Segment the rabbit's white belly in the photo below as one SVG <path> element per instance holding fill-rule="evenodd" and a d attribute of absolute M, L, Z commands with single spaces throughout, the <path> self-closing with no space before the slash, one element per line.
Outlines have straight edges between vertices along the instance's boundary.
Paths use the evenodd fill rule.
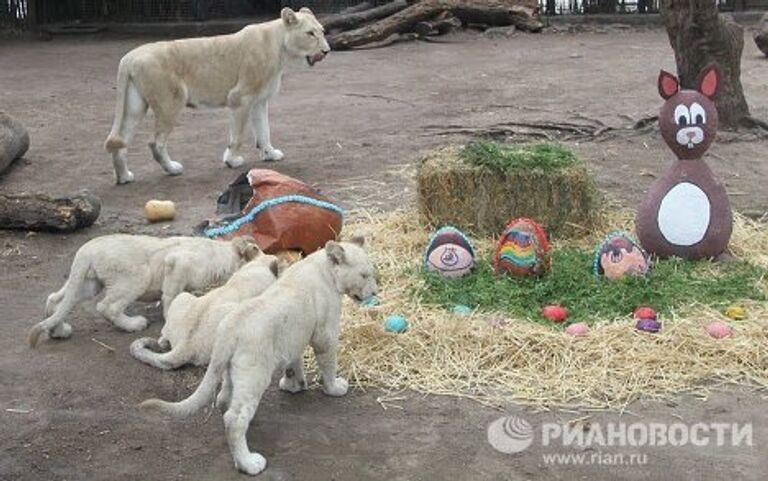
<path fill-rule="evenodd" d="M 711 207 L 707 194 L 700 188 L 694 184 L 687 182 L 682 182 L 670 189 L 661 201 L 657 217 L 659 229 L 663 236 L 669 243 L 680 246 L 691 246 L 703 240 L 710 225 Z"/>

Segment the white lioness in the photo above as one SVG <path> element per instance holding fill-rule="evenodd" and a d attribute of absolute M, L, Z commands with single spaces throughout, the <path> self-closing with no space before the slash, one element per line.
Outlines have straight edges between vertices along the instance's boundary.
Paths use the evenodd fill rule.
<path fill-rule="evenodd" d="M 325 393 L 332 396 L 344 396 L 348 389 L 347 380 L 337 376 L 336 358 L 343 294 L 359 300 L 375 295 L 377 291 L 373 268 L 364 249 L 362 238 L 348 243 L 329 241 L 324 248 L 287 269 L 283 275 L 259 297 L 244 302 L 222 321 L 218 329 L 211 360 L 202 382 L 190 397 L 176 404 L 151 398 L 141 404 L 143 409 L 162 412 L 178 417 L 189 415 L 202 407 L 211 399 L 220 381 L 222 385 L 216 401 L 219 408 L 223 410 L 227 439 L 236 468 L 255 476 L 266 467 L 264 456 L 248 450 L 246 431 L 275 370 L 281 369 L 285 372 L 279 383 L 281 389 L 294 393 L 306 389 L 302 356 L 306 346 L 311 344 L 316 357 Z"/>
<path fill-rule="evenodd" d="M 277 279 L 281 268 L 280 262 L 276 256 L 262 254 L 246 264 L 233 274 L 226 284 L 211 291 L 199 298 L 189 293 L 181 293 L 172 301 L 159 339 L 145 337 L 134 341 L 130 347 L 131 354 L 137 359 L 160 369 L 174 369 L 189 363 L 200 366 L 208 364 L 216 334 L 216 329 L 222 319 L 236 308 L 240 302 L 258 296 Z M 168 352 L 155 352 L 163 349 Z"/>
<path fill-rule="evenodd" d="M 250 237 L 238 237 L 231 242 L 191 237 L 158 238 L 139 235 L 115 234 L 91 239 L 77 251 L 70 269 L 70 275 L 62 288 L 48 297 L 45 310 L 47 318 L 37 324 L 30 330 L 28 339 L 31 346 L 35 347 L 41 334 L 46 331 L 51 338 L 68 338 L 72 333 L 72 327 L 63 320 L 69 312 L 80 303 L 105 291 L 104 297 L 97 305 L 98 312 L 117 327 L 129 332 L 143 329 L 149 324 L 145 316 L 129 316 L 124 313 L 125 308 L 134 301 L 154 301 L 162 299 L 165 312 L 173 299 L 182 291 L 206 288 L 212 284 L 224 282 L 243 264 L 261 253 L 258 247 Z"/>
<path fill-rule="evenodd" d="M 248 26 L 233 34 L 210 37 L 157 42 L 141 46 L 127 53 L 120 61 L 117 79 L 117 101 L 114 122 L 104 146 L 112 155 L 117 184 L 130 183 L 135 177 L 128 169 L 126 153 L 135 129 L 150 107 L 155 115 L 154 141 L 149 144 L 152 155 L 168 175 L 182 174 L 183 166 L 169 157 L 167 140 L 175 125 L 177 117 L 184 106 L 228 107 L 230 111 L 230 133 L 228 146 L 222 160 L 230 167 L 240 167 L 244 162 L 241 152 L 242 137 L 250 116 L 257 147 L 265 160 L 281 160 L 284 154 L 271 145 L 268 117 L 268 101 L 279 89 L 284 66 L 289 59 L 301 59 L 311 66 L 322 59 L 330 50 L 322 26 L 307 7 L 295 12 L 289 8 L 283 8 L 280 19 Z"/>

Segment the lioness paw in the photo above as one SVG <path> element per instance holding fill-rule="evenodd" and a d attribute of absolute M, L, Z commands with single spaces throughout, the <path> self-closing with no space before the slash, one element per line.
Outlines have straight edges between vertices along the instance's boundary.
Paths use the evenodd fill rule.
<path fill-rule="evenodd" d="M 127 170 L 124 174 L 120 174 L 116 175 L 116 184 L 119 185 L 125 184 L 132 183 L 134 182 L 135 178 L 133 173 Z"/>
<path fill-rule="evenodd" d="M 237 168 L 242 166 L 245 162 L 244 158 L 240 155 L 236 155 L 231 149 L 227 148 L 224 153 L 223 157 L 223 161 L 228 167 L 233 168 Z"/>
<path fill-rule="evenodd" d="M 249 475 L 256 475 L 263 471 L 266 467 L 266 459 L 261 455 L 257 453 L 250 453 L 247 455 L 243 456 L 239 459 L 236 459 L 235 462 L 237 469 Z"/>
<path fill-rule="evenodd" d="M 184 169 L 182 164 L 173 160 L 169 160 L 169 161 L 162 165 L 163 168 L 168 175 L 173 176 L 181 175 Z"/>
<path fill-rule="evenodd" d="M 265 149 L 264 156 L 264 161 L 278 161 L 283 159 L 284 155 L 281 150 L 272 148 L 267 148 L 269 149 Z"/>
<path fill-rule="evenodd" d="M 341 377 L 336 377 L 333 383 L 328 383 L 324 381 L 323 385 L 323 389 L 324 393 L 330 396 L 337 397 L 343 396 L 347 394 L 348 390 L 348 384 L 347 380 Z"/>

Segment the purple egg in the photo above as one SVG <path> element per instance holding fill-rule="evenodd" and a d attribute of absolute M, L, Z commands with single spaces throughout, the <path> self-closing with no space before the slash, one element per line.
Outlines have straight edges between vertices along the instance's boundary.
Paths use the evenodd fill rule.
<path fill-rule="evenodd" d="M 655 333 L 661 331 L 662 325 L 660 321 L 653 319 L 639 319 L 636 324 L 636 329 L 640 331 Z"/>

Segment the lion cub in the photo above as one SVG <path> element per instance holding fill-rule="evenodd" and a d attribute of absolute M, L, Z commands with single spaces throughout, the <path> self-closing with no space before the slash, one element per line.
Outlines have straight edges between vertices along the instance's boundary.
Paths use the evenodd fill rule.
<path fill-rule="evenodd" d="M 158 368 L 168 370 L 177 368 L 189 363 L 199 366 L 209 364 L 217 327 L 222 319 L 237 307 L 240 302 L 257 296 L 275 282 L 283 265 L 276 256 L 262 254 L 246 264 L 233 274 L 226 284 L 211 291 L 199 298 L 189 293 L 181 293 L 171 303 L 159 340 L 146 337 L 135 340 L 130 347 L 130 352 L 136 359 Z M 168 352 L 154 352 L 164 348 Z"/>
<path fill-rule="evenodd" d="M 201 289 L 227 280 L 238 268 L 261 252 L 251 237 L 240 237 L 230 241 L 224 241 L 193 237 L 158 238 L 140 235 L 114 234 L 91 239 L 77 251 L 72 264 L 69 277 L 62 288 L 48 297 L 45 310 L 47 318 L 34 326 L 28 334 L 29 344 L 34 348 L 43 332 L 54 338 L 68 338 L 72 332 L 71 326 L 63 321 L 68 313 L 81 302 L 93 298 L 104 290 L 105 296 L 97 305 L 98 312 L 117 327 L 129 332 L 143 329 L 149 324 L 144 316 L 127 316 L 124 311 L 128 305 L 138 300 L 150 302 L 162 299 L 165 314 L 172 300 L 182 291 Z"/>
<path fill-rule="evenodd" d="M 216 403 L 223 411 L 227 438 L 236 468 L 248 474 L 256 475 L 266 467 L 266 460 L 261 454 L 248 451 L 246 431 L 275 370 L 282 370 L 284 374 L 279 384 L 280 389 L 295 393 L 307 388 L 303 367 L 303 353 L 306 346 L 311 345 L 315 353 L 325 393 L 331 396 L 344 396 L 348 389 L 347 380 L 337 376 L 336 352 L 338 347 L 343 294 L 360 301 L 377 293 L 374 270 L 363 247 L 364 241 L 359 237 L 350 242 L 328 242 L 323 250 L 318 251 L 288 268 L 282 276 L 260 296 L 242 303 L 219 324 L 210 364 L 201 383 L 193 394 L 185 400 L 175 403 L 152 399 L 144 401 L 141 408 L 158 411 L 177 417 L 187 416 L 207 404 L 221 381 L 222 385 Z"/>

